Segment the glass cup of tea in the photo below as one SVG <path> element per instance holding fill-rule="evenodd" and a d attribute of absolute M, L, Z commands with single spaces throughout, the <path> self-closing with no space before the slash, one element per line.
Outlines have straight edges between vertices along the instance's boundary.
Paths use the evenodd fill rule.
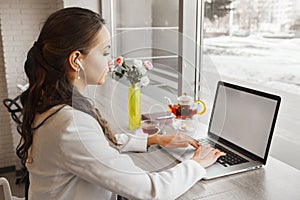
<path fill-rule="evenodd" d="M 142 132 L 149 135 L 153 135 L 158 133 L 159 131 L 160 133 L 160 125 L 159 121 L 155 120 L 145 120 L 141 121 L 141 128 Z"/>

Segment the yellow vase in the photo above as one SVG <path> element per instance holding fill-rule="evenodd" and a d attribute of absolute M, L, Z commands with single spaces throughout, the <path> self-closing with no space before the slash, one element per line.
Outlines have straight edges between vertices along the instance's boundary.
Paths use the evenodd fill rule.
<path fill-rule="evenodd" d="M 128 128 L 131 130 L 135 129 L 140 127 L 141 120 L 140 103 L 140 88 L 136 86 L 138 85 L 136 84 L 130 84 L 130 86 L 128 90 L 128 115 L 129 121 Z"/>

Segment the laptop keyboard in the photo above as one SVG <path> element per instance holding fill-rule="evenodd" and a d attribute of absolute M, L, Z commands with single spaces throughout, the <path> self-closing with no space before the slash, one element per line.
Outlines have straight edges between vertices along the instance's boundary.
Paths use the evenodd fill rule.
<path fill-rule="evenodd" d="M 220 150 L 221 151 L 226 153 L 226 156 L 221 156 L 217 161 L 217 162 L 226 167 L 243 163 L 248 162 L 250 162 L 249 161 L 236 154 L 229 150 L 214 142 L 208 139 L 199 139 L 199 144 L 203 145 L 208 144 L 212 147 L 213 147 Z"/>

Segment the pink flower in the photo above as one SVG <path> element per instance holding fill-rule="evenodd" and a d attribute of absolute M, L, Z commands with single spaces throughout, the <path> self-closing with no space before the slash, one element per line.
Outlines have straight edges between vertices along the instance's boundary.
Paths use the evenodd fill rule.
<path fill-rule="evenodd" d="M 149 61 L 145 61 L 144 64 L 144 66 L 148 71 L 152 69 L 153 67 L 152 63 Z"/>
<path fill-rule="evenodd" d="M 122 66 L 123 62 L 124 62 L 124 58 L 121 56 L 120 56 L 116 58 L 116 65 L 121 66 Z"/>

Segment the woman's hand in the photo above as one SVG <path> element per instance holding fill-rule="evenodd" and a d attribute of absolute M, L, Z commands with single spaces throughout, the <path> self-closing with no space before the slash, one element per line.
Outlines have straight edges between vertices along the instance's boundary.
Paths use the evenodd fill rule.
<path fill-rule="evenodd" d="M 155 144 L 168 148 L 172 148 L 187 147 L 190 145 L 191 145 L 197 149 L 200 145 L 199 145 L 198 141 L 187 135 L 183 134 L 175 134 L 171 135 L 153 135 L 148 137 L 148 146 Z"/>
<path fill-rule="evenodd" d="M 190 158 L 194 160 L 197 162 L 202 166 L 205 168 L 211 165 L 221 156 L 225 156 L 226 154 L 217 149 L 210 147 L 210 145 L 206 145 L 202 146 L 199 146 L 195 152 L 192 158 Z"/>

